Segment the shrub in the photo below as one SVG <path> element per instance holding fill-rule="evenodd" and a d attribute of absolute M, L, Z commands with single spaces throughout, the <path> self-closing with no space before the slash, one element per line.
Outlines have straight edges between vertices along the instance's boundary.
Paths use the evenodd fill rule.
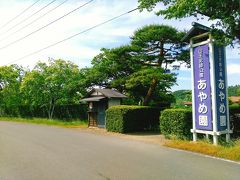
<path fill-rule="evenodd" d="M 114 106 L 109 108 L 106 112 L 106 129 L 109 131 L 123 133 L 140 131 L 147 130 L 157 130 L 159 127 L 159 119 L 160 109 L 156 108 L 149 107 L 143 106 L 131 106 L 121 105 L 119 106 Z"/>
<path fill-rule="evenodd" d="M 160 123 L 160 127 L 162 134 L 166 135 L 167 136 L 176 136 L 177 138 L 184 139 L 188 139 L 192 136 L 191 135 L 190 129 L 192 128 L 192 113 L 191 109 L 168 109 L 161 112 Z M 235 104 L 229 106 L 230 124 L 230 129 L 233 129 L 233 134 L 231 135 L 235 138 L 236 138 L 240 137 L 240 106 Z"/>
<path fill-rule="evenodd" d="M 48 115 L 46 107 L 36 106 L 20 105 L 22 106 L 12 106 L 8 107 L 4 106 L 0 106 L 0 116 L 18 117 L 29 118 L 35 117 L 40 118 L 48 118 Z M 56 105 L 55 108 L 53 115 L 53 118 L 56 119 L 64 120 L 83 119 L 87 119 L 87 106 L 84 104 L 73 104 L 71 105 Z"/>
<path fill-rule="evenodd" d="M 192 127 L 192 114 L 191 110 L 185 109 L 167 109 L 161 112 L 160 122 L 160 125 L 161 133 L 165 135 L 166 136 L 176 136 L 177 138 L 184 139 L 188 139 L 191 137 L 191 133 L 190 130 Z"/>
<path fill-rule="evenodd" d="M 240 104 L 234 103 L 236 104 L 229 105 L 229 110 L 232 111 L 240 113 Z"/>
<path fill-rule="evenodd" d="M 230 128 L 233 129 L 233 135 L 231 135 L 235 138 L 240 137 L 240 105 L 238 104 L 233 104 L 229 106 L 230 123 L 230 126 L 231 124 Z"/>

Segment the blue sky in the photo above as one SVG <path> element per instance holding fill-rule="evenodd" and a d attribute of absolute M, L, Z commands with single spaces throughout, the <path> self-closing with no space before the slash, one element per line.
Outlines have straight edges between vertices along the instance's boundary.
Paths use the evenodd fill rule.
<path fill-rule="evenodd" d="M 239 85 L 240 83 L 240 49 L 234 49 L 230 47 L 226 47 L 226 59 L 227 65 L 228 81 L 228 85 Z M 173 90 L 186 89 L 191 89 L 191 69 L 187 69 L 183 68 L 185 69 L 183 70 L 178 71 L 179 75 L 178 76 L 178 86 L 174 86 L 173 89 Z"/>
<path fill-rule="evenodd" d="M 89 1 L 86 0 L 69 0 L 58 8 L 32 24 L 26 28 L 10 36 L 9 35 L 15 31 L 23 27 L 60 4 L 63 0 L 57 0 L 35 15 L 32 15 L 52 0 L 41 0 L 30 9 L 6 26 L 1 27 L 7 22 L 36 1 L 30 0 L 9 0 L 7 1 L 0 1 L 0 55 L 2 57 L 0 65 L 6 65 L 28 54 L 36 51 L 58 41 L 89 28 L 120 14 L 137 7 L 137 0 L 95 0 L 86 6 L 80 9 L 36 33 L 6 48 L 2 49 L 1 48 L 10 43 L 34 31 L 55 20 L 65 14 Z M 180 20 L 166 20 L 162 17 L 157 16 L 152 12 L 140 12 L 136 11 L 102 26 L 80 35 L 63 43 L 31 56 L 15 62 L 14 63 L 32 68 L 38 61 L 47 61 L 49 57 L 55 59 L 59 58 L 72 61 L 82 67 L 90 66 L 92 58 L 97 55 L 102 47 L 111 48 L 127 44 L 130 37 L 136 29 L 148 24 L 165 24 L 173 26 L 180 30 L 189 30 L 193 21 L 197 20 L 193 18 L 188 18 Z M 228 81 L 230 85 L 240 84 L 240 50 L 234 49 L 227 47 Z M 185 89 L 191 89 L 191 75 L 190 70 L 182 66 L 178 76 L 178 86 L 174 86 L 172 90 Z M 206 18 L 198 22 L 208 26 L 212 24 Z M 157 8 L 163 8 L 160 4 Z M 25 19 L 24 23 L 19 23 Z M 32 18 L 28 18 L 31 14 Z"/>

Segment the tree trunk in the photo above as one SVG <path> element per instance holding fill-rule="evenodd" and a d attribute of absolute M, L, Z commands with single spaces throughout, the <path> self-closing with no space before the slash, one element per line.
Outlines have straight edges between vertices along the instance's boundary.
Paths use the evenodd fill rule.
<path fill-rule="evenodd" d="M 51 119 L 51 105 L 49 105 L 48 110 L 48 119 Z"/>
<path fill-rule="evenodd" d="M 51 111 L 49 107 L 48 110 L 48 119 L 51 119 Z"/>
<path fill-rule="evenodd" d="M 51 115 L 50 113 L 51 116 L 51 120 L 53 117 L 53 115 L 55 107 L 55 103 L 52 104 Z"/>
<path fill-rule="evenodd" d="M 52 119 L 55 106 L 55 104 L 54 99 L 51 99 L 49 104 L 48 111 L 48 118 L 51 119 Z"/>
<path fill-rule="evenodd" d="M 153 78 L 151 83 L 146 96 L 145 96 L 143 104 L 144 106 L 148 106 L 151 100 L 153 94 L 157 86 L 158 82 L 159 81 L 155 78 Z M 163 60 L 164 56 L 164 42 L 161 42 L 160 45 L 160 52 L 158 62 L 158 67 L 161 67 L 162 65 Z"/>
<path fill-rule="evenodd" d="M 147 94 L 144 99 L 143 105 L 145 106 L 149 105 L 150 100 L 151 100 L 152 95 L 158 83 L 159 82 L 155 79 L 153 79 L 148 90 Z"/>

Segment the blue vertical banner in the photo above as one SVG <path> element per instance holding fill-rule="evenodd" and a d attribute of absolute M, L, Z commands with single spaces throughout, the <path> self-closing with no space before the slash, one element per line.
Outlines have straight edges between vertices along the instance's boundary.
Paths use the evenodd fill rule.
<path fill-rule="evenodd" d="M 201 45 L 193 48 L 193 64 L 194 86 L 194 90 L 195 112 L 195 119 L 196 129 L 203 130 L 212 131 L 213 127 L 212 120 L 212 108 L 210 78 L 210 71 L 209 50 L 209 44 L 204 44 L 206 45 Z"/>
<path fill-rule="evenodd" d="M 226 69 L 225 64 L 226 66 L 225 59 L 225 48 L 222 46 L 218 46 L 214 45 L 214 55 L 215 69 L 216 89 L 216 101 L 217 125 L 217 129 L 218 131 L 222 131 L 227 130 L 228 126 L 228 122 L 227 99 L 227 93 L 226 88 L 227 90 L 226 75 Z"/>

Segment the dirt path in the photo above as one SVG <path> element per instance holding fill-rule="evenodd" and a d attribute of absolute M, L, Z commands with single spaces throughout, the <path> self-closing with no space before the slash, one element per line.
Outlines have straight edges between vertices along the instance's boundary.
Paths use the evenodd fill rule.
<path fill-rule="evenodd" d="M 136 140 L 139 141 L 153 144 L 164 145 L 168 140 L 162 135 L 158 133 L 154 132 L 145 132 L 131 133 L 123 134 L 119 133 L 109 132 L 105 129 L 97 128 L 83 128 L 79 127 L 81 128 L 75 128 L 77 131 L 77 129 L 87 131 L 92 133 L 104 135 L 109 136 L 109 135 L 112 136 L 120 137 L 126 139 L 136 141 Z"/>

